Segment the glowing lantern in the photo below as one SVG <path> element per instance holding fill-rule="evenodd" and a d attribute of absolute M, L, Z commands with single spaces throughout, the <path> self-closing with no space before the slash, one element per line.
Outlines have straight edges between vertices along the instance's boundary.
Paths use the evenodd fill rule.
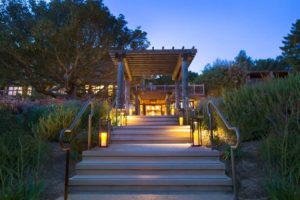
<path fill-rule="evenodd" d="M 183 117 L 184 116 L 180 116 L 179 119 L 179 125 L 182 126 L 183 126 L 183 120 L 184 122 Z"/>
<path fill-rule="evenodd" d="M 99 132 L 99 147 L 103 148 L 104 147 L 108 147 L 108 133 L 106 132 Z"/>
<path fill-rule="evenodd" d="M 126 125 L 126 119 L 125 114 L 126 113 L 122 112 L 120 114 L 121 119 L 120 120 L 121 125 L 120 123 L 121 127 L 122 126 Z"/>
<path fill-rule="evenodd" d="M 191 134 L 191 138 L 192 146 L 198 146 L 202 145 L 202 138 L 201 129 L 200 124 L 201 126 L 201 119 L 199 118 L 194 118 L 192 119 Z M 201 143 L 200 141 L 201 139 Z"/>
<path fill-rule="evenodd" d="M 171 111 L 171 115 L 175 115 L 175 110 L 172 106 Z"/>

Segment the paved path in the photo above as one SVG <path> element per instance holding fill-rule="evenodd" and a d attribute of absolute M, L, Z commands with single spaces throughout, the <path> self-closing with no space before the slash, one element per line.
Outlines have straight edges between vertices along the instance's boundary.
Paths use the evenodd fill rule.
<path fill-rule="evenodd" d="M 203 193 L 183 194 L 182 193 L 176 194 L 70 194 L 68 200 L 233 200 L 233 196 L 232 193 L 216 192 L 207 192 Z M 63 200 L 63 197 L 61 197 L 56 200 Z"/>

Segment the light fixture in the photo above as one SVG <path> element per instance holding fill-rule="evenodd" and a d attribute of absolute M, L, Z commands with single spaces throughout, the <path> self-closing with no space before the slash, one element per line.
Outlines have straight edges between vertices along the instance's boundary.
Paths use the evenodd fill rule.
<path fill-rule="evenodd" d="M 108 133 L 106 132 L 99 132 L 99 147 L 104 148 L 104 147 L 108 147 Z"/>
<path fill-rule="evenodd" d="M 201 126 L 200 128 L 201 124 L 201 119 L 199 118 L 194 118 L 192 119 L 191 130 L 191 140 L 192 146 L 198 146 L 202 145 L 202 141 Z"/>
<path fill-rule="evenodd" d="M 110 146 L 109 145 L 109 140 L 110 136 L 109 138 L 110 130 L 110 119 L 100 119 L 100 129 L 98 134 L 99 146 L 100 147 L 102 148 Z"/>
<path fill-rule="evenodd" d="M 120 114 L 120 126 L 122 126 L 126 125 L 126 118 L 125 113 L 123 110 Z"/>
<path fill-rule="evenodd" d="M 180 116 L 179 119 L 179 125 L 182 126 L 183 126 L 183 116 Z"/>

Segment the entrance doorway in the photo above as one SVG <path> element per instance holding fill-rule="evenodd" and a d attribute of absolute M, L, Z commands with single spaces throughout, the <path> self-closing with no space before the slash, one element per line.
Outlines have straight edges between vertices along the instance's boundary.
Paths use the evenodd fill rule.
<path fill-rule="evenodd" d="M 145 111 L 146 116 L 158 116 L 165 115 L 165 105 L 147 105 L 145 106 L 145 110 L 146 112 Z"/>

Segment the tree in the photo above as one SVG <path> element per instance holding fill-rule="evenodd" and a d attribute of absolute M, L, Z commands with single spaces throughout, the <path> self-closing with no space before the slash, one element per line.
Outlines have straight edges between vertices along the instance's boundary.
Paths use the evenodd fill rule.
<path fill-rule="evenodd" d="M 90 83 L 95 81 L 99 84 L 108 79 L 113 75 L 110 58 L 107 51 L 111 48 L 126 49 L 132 49 L 147 48 L 149 43 L 146 37 L 146 32 L 142 31 L 139 27 L 133 30 L 129 29 L 123 15 L 116 17 L 111 14 L 106 6 L 99 0 L 94 1 L 90 0 L 68 0 L 62 1 L 58 0 L 54 0 L 48 3 L 45 1 L 22 1 L 15 0 L 11 1 L 5 1 L 1 4 L 0 21 L 0 64 L 7 69 L 16 72 L 19 76 L 23 77 L 23 81 L 35 87 L 37 91 L 49 95 L 56 96 L 56 91 L 62 88 L 66 88 L 66 93 L 71 97 L 75 98 L 80 93 L 79 89 Z M 12 76 L 9 78 L 13 79 L 16 77 Z"/>
<path fill-rule="evenodd" d="M 289 68 L 288 64 L 286 62 L 282 56 L 279 56 L 275 58 L 277 59 L 267 58 L 269 59 L 259 59 L 254 61 L 254 66 L 249 70 L 288 70 Z"/>
<path fill-rule="evenodd" d="M 234 61 L 230 61 L 217 59 L 213 64 L 207 64 L 201 74 L 195 80 L 196 83 L 205 83 L 206 94 L 213 96 L 221 96 L 224 89 L 236 89 L 243 85 L 246 79 L 247 70 L 253 66 L 253 62 L 251 58 L 252 57 L 248 57 L 245 51 L 241 50 L 236 57 Z"/>
<path fill-rule="evenodd" d="M 195 79 L 200 75 L 198 73 L 190 71 L 188 71 L 188 78 L 189 82 L 194 83 Z"/>
<path fill-rule="evenodd" d="M 300 71 L 300 19 L 298 19 L 292 26 L 290 33 L 286 36 L 284 37 L 283 44 L 284 46 L 279 48 L 284 52 L 282 53 L 288 63 L 289 64 L 290 64 L 294 72 L 295 71 Z"/>

